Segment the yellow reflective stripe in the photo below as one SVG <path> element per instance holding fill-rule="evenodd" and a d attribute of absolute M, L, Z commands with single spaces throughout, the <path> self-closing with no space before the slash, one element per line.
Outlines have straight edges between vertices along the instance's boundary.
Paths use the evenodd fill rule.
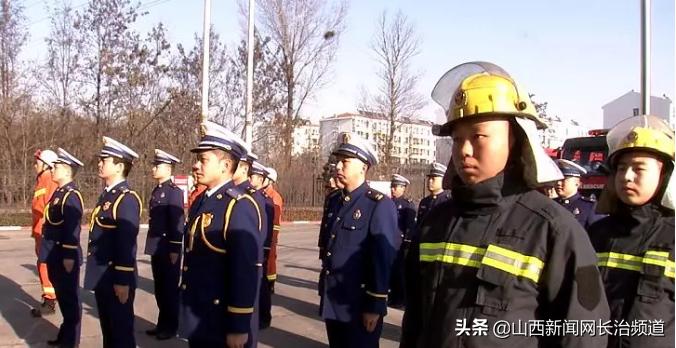
<path fill-rule="evenodd" d="M 662 251 L 658 251 L 648 250 L 644 255 L 643 259 L 643 263 L 655 265 L 664 267 L 667 265 L 669 254 L 670 253 Z"/>
<path fill-rule="evenodd" d="M 179 245 L 183 243 L 180 241 L 169 241 L 170 243 L 175 244 L 179 244 Z"/>
<path fill-rule="evenodd" d="M 245 307 L 247 308 L 242 307 L 238 307 L 228 306 L 227 309 L 228 312 L 238 314 L 248 314 L 253 313 L 254 309 L 253 307 Z"/>
<path fill-rule="evenodd" d="M 643 257 L 634 255 L 611 252 L 597 253 L 598 263 L 599 267 L 617 268 L 631 271 L 642 272 L 645 265 L 653 265 L 665 268 L 664 273 L 666 277 L 674 278 L 674 275 L 676 268 L 673 261 L 669 259 L 669 253 L 665 251 L 647 250 Z"/>
<path fill-rule="evenodd" d="M 544 267 L 544 262 L 534 256 L 524 255 L 517 252 L 494 245 L 489 245 L 483 258 L 481 263 L 507 272 L 519 277 L 524 277 L 532 280 L 537 283 L 541 272 Z"/>
<path fill-rule="evenodd" d="M 53 294 L 55 293 L 55 289 L 52 287 L 43 287 L 42 289 L 44 293 L 49 294 Z"/>
<path fill-rule="evenodd" d="M 79 247 L 76 245 L 72 245 L 62 244 L 62 247 L 66 249 L 76 249 Z"/>
<path fill-rule="evenodd" d="M 675 278 L 676 268 L 676 264 L 674 261 L 670 260 L 668 260 L 668 262 L 665 268 L 665 273 L 664 271 L 665 276 L 671 278 Z"/>
<path fill-rule="evenodd" d="M 273 225 L 273 230 L 277 230 L 277 231 L 281 230 L 281 226 L 279 225 Z"/>
<path fill-rule="evenodd" d="M 484 265 L 504 271 L 519 277 L 527 278 L 537 282 L 544 266 L 544 262 L 537 257 L 526 255 L 495 245 L 490 245 L 486 248 L 479 247 L 461 244 L 439 242 L 441 243 L 420 243 L 420 261 L 429 262 L 434 262 L 436 261 L 470 267 L 478 268 Z"/>
<path fill-rule="evenodd" d="M 42 188 L 37 190 L 34 192 L 34 198 L 40 197 L 41 196 L 47 193 L 47 189 L 46 188 Z"/>
<path fill-rule="evenodd" d="M 367 294 L 374 297 L 379 298 L 387 298 L 388 295 L 386 294 L 380 294 L 372 292 L 367 290 L 366 293 Z"/>
<path fill-rule="evenodd" d="M 478 268 L 481 264 L 480 260 L 483 256 L 485 249 L 468 245 L 452 243 L 420 243 L 420 261 L 431 262 L 435 262 L 436 261 Z"/>
<path fill-rule="evenodd" d="M 277 278 L 277 275 L 275 274 L 270 274 L 272 275 L 267 275 L 267 279 L 271 281 L 274 280 L 278 279 Z"/>
<path fill-rule="evenodd" d="M 598 266 L 601 267 L 616 268 L 640 272 L 642 267 L 642 258 L 637 256 L 612 252 L 606 252 L 604 253 L 597 253 L 598 262 Z"/>
<path fill-rule="evenodd" d="M 119 266 L 115 266 L 114 269 L 118 271 L 122 271 L 133 272 L 134 270 L 134 268 L 132 267 Z"/>

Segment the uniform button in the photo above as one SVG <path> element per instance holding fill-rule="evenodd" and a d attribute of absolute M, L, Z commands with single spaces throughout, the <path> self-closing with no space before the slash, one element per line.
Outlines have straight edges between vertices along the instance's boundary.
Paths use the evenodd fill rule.
<path fill-rule="evenodd" d="M 332 234 L 331 237 L 333 239 L 337 236 L 334 234 Z"/>
<path fill-rule="evenodd" d="M 351 196 L 347 196 L 343 199 L 347 202 L 349 202 L 351 198 L 349 197 Z"/>
<path fill-rule="evenodd" d="M 340 221 L 340 217 L 337 217 L 336 220 L 339 221 Z"/>
<path fill-rule="evenodd" d="M 183 271 L 187 271 L 188 269 L 187 265 L 186 267 L 185 265 L 183 268 Z"/>
<path fill-rule="evenodd" d="M 182 284 L 181 287 L 181 289 L 185 290 L 187 287 L 187 285 L 186 284 Z"/>
<path fill-rule="evenodd" d="M 214 305 L 218 305 L 220 303 L 219 299 L 214 299 L 213 303 Z"/>
<path fill-rule="evenodd" d="M 327 270 L 325 272 L 326 275 L 330 274 L 330 272 L 331 271 Z"/>
<path fill-rule="evenodd" d="M 166 235 L 166 233 L 163 233 L 162 236 L 165 237 Z"/>
<path fill-rule="evenodd" d="M 331 252 L 327 252 L 326 256 L 327 254 L 327 256 L 331 256 Z"/>
<path fill-rule="evenodd" d="M 56 244 L 56 245 L 60 245 L 61 243 L 57 241 Z"/>
<path fill-rule="evenodd" d="M 89 252 L 88 251 L 87 256 L 91 256 L 91 252 Z"/>
<path fill-rule="evenodd" d="M 110 260 L 108 263 L 109 266 L 113 264 L 112 260 L 111 262 Z"/>

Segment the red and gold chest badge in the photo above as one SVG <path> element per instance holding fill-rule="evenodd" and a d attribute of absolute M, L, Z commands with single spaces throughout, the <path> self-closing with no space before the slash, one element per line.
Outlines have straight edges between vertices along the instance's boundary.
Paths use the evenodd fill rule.
<path fill-rule="evenodd" d="M 107 211 L 111 206 L 111 202 L 105 202 L 102 207 L 103 209 L 103 211 Z"/>

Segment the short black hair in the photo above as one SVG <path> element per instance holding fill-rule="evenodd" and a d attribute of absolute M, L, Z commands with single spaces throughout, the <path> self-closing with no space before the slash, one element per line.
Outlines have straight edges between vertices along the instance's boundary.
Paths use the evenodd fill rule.
<path fill-rule="evenodd" d="M 133 164 L 132 163 L 128 161 L 117 157 L 113 157 L 113 163 L 116 164 L 122 163 L 124 167 L 123 171 L 123 175 L 126 179 L 127 178 L 133 166 Z"/>
<path fill-rule="evenodd" d="M 231 160 L 233 164 L 230 174 L 233 175 L 236 171 L 238 167 L 239 161 L 239 159 L 235 158 L 235 156 L 231 154 L 231 153 L 224 150 L 218 149 L 216 149 L 212 151 L 214 151 L 217 157 L 220 160 L 226 159 L 226 158 Z"/>

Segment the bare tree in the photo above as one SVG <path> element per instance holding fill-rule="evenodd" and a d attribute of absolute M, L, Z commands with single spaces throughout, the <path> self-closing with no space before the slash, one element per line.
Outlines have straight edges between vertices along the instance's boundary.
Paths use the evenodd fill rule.
<path fill-rule="evenodd" d="M 283 90 L 285 94 L 286 109 L 280 118 L 279 126 L 282 143 L 282 163 L 284 167 L 290 166 L 293 141 L 292 137 L 294 129 L 300 120 L 300 112 L 306 100 L 324 84 L 337 50 L 340 36 L 344 29 L 347 10 L 348 6 L 346 0 L 337 0 L 333 3 L 325 0 L 257 0 L 261 30 L 264 36 L 269 36 L 279 49 L 278 63 L 283 73 Z"/>
<path fill-rule="evenodd" d="M 21 141 L 17 133 L 17 126 L 23 117 L 29 97 L 26 90 L 20 85 L 22 72 L 19 68 L 19 55 L 27 39 L 27 29 L 25 25 L 24 9 L 17 1 L 1 0 L 0 5 L 0 123 L 2 132 L 0 136 L 4 150 L 0 154 L 2 161 L 0 165 L 0 171 L 6 173 L 6 179 L 1 184 L 0 194 L 4 200 L 13 201 L 17 193 L 14 189 L 17 181 L 22 185 L 28 184 L 25 180 L 21 183 L 21 176 L 17 175 L 19 171 L 16 163 L 17 155 L 25 150 L 29 145 Z M 25 191 L 21 198 L 25 203 L 26 197 Z M 24 160 L 24 169 L 26 164 Z"/>
<path fill-rule="evenodd" d="M 277 62 L 277 56 L 280 50 L 275 50 L 269 38 L 261 38 L 260 33 L 256 31 L 254 37 L 255 44 L 254 49 L 254 75 L 253 98 L 253 127 L 254 131 L 253 148 L 261 159 L 273 157 L 274 144 L 278 143 L 279 133 L 274 123 L 276 118 L 284 108 L 286 103 L 283 91 L 283 72 Z M 242 40 L 230 60 L 229 71 L 227 75 L 227 82 L 226 97 L 233 102 L 233 119 L 237 120 L 236 130 L 243 130 L 243 122 L 245 117 L 246 95 L 247 42 Z"/>
<path fill-rule="evenodd" d="M 81 103 L 86 113 L 95 120 L 97 137 L 104 129 L 110 126 L 109 122 L 117 118 L 119 111 L 116 105 L 119 100 L 119 90 L 122 80 L 121 74 L 125 66 L 123 57 L 129 54 L 139 36 L 132 28 L 139 15 L 145 14 L 139 12 L 140 3 L 132 4 L 131 0 L 90 0 L 86 9 L 76 16 L 75 27 L 81 35 L 83 54 L 83 66 L 81 78 L 86 88 L 85 94 L 90 95 L 82 98 Z"/>
<path fill-rule="evenodd" d="M 46 98 L 48 103 L 56 107 L 61 115 L 69 115 L 74 107 L 72 100 L 79 92 L 79 84 L 75 79 L 76 73 L 80 67 L 81 57 L 80 53 L 81 39 L 74 26 L 75 22 L 75 14 L 72 7 L 68 1 L 62 1 L 50 10 L 51 27 L 49 35 L 45 40 L 47 47 L 47 54 L 46 61 L 40 72 L 40 81 L 45 89 L 47 94 Z"/>
<path fill-rule="evenodd" d="M 387 134 L 380 134 L 377 138 L 379 148 L 383 157 L 383 170 L 388 171 L 391 164 L 395 133 L 404 122 L 417 116 L 416 114 L 424 105 L 423 99 L 416 89 L 420 75 L 412 70 L 412 60 L 418 54 L 421 43 L 421 39 L 417 33 L 414 26 L 400 10 L 393 18 L 389 18 L 387 12 L 383 11 L 380 17 L 376 33 L 371 44 L 371 49 L 378 64 L 377 76 L 379 81 L 377 91 L 366 95 L 361 103 L 361 107 L 377 115 L 384 116 L 389 122 Z"/>
<path fill-rule="evenodd" d="M 212 26 L 209 40 L 210 50 L 209 79 L 209 115 L 212 120 L 222 124 L 229 128 L 234 129 L 235 122 L 229 119 L 233 112 L 232 102 L 228 98 L 224 97 L 228 92 L 227 76 L 230 64 L 230 59 L 226 47 Z M 194 45 L 188 50 L 182 44 L 177 44 L 177 53 L 175 54 L 172 72 L 173 80 L 172 93 L 181 98 L 188 100 L 193 104 L 194 110 L 189 113 L 194 116 L 194 124 L 196 130 L 200 120 L 199 113 L 199 106 L 201 86 L 202 52 L 202 35 L 194 34 Z"/>

